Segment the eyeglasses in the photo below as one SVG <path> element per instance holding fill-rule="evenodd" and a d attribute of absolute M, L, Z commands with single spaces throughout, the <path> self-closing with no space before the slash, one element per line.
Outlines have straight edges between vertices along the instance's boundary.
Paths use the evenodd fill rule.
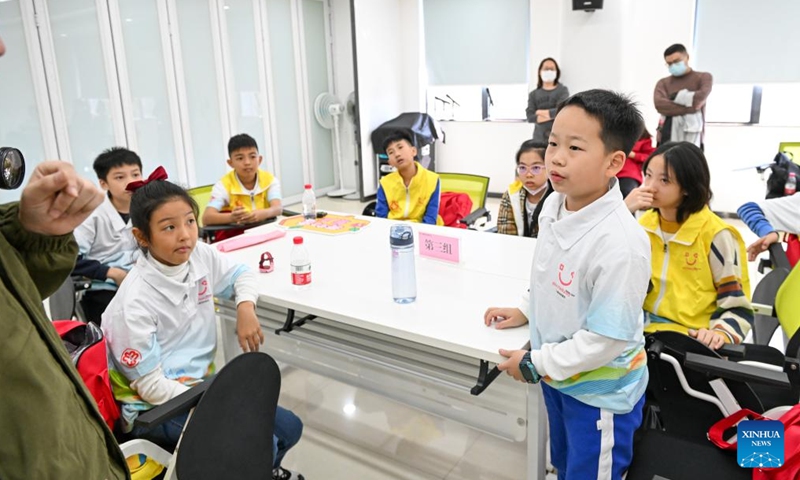
<path fill-rule="evenodd" d="M 260 258 L 259 265 L 259 271 L 262 273 L 271 273 L 274 269 L 274 258 L 270 252 L 263 252 Z"/>
<path fill-rule="evenodd" d="M 519 176 L 524 176 L 529 172 L 533 175 L 538 175 L 545 170 L 545 165 L 534 165 L 529 167 L 525 165 L 521 164 L 518 165 L 516 170 Z"/>

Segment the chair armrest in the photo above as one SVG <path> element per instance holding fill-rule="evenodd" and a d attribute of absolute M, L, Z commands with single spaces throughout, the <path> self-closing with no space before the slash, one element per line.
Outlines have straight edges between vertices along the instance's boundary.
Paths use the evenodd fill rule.
<path fill-rule="evenodd" d="M 710 374 L 723 378 L 748 383 L 757 383 L 765 385 L 787 389 L 791 389 L 791 384 L 787 375 L 783 372 L 777 372 L 748 365 L 741 365 L 737 363 L 722 359 L 687 352 L 685 357 L 684 364 L 687 368 L 698 372 Z"/>
<path fill-rule="evenodd" d="M 84 276 L 71 276 L 71 280 L 73 284 L 75 293 L 90 289 L 93 281 L 89 278 Z"/>
<path fill-rule="evenodd" d="M 774 243 L 769 246 L 770 258 L 771 264 L 773 268 L 784 268 L 790 271 L 792 268 L 790 264 L 786 253 L 781 243 Z"/>
<path fill-rule="evenodd" d="M 162 404 L 144 412 L 138 415 L 135 421 L 135 425 L 150 429 L 155 427 L 166 421 L 195 407 L 204 393 L 209 387 L 213 380 L 212 376 L 178 396 Z"/>
<path fill-rule="evenodd" d="M 479 208 L 474 211 L 460 220 L 459 222 L 464 224 L 471 225 L 475 223 L 480 217 L 486 216 L 488 221 L 490 218 L 490 212 L 485 208 Z"/>
<path fill-rule="evenodd" d="M 770 364 L 776 366 L 783 367 L 785 362 L 785 355 L 776 349 L 767 345 L 747 344 L 731 345 L 727 344 L 717 350 L 718 354 L 736 362 L 741 361 L 751 361 Z"/>
<path fill-rule="evenodd" d="M 732 360 L 737 361 L 744 358 L 745 354 L 745 345 L 741 344 L 736 345 L 730 344 L 725 344 L 717 350 L 717 353 L 722 356 Z"/>

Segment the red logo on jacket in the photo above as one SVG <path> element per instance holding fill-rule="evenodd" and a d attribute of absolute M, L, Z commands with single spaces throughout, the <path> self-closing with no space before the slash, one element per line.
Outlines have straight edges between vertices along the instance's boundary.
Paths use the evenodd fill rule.
<path fill-rule="evenodd" d="M 570 272 L 569 282 L 565 282 L 562 277 L 562 273 L 564 270 L 565 266 L 562 262 L 559 266 L 558 278 L 560 283 L 564 286 L 568 286 L 571 285 L 574 279 L 575 273 L 574 271 Z"/>
<path fill-rule="evenodd" d="M 131 348 L 126 348 L 123 352 L 120 358 L 121 363 L 129 368 L 133 368 L 138 365 L 138 364 L 141 359 L 141 355 L 139 351 Z"/>
<path fill-rule="evenodd" d="M 566 275 L 565 270 L 566 266 L 562 263 L 560 263 L 558 268 L 558 272 L 557 274 L 560 285 L 556 284 L 556 282 L 551 282 L 556 289 L 559 295 L 565 298 L 574 297 L 576 296 L 567 289 L 574 281 L 575 275 L 575 271 L 569 272 L 568 276 L 568 280 L 565 280 Z"/>

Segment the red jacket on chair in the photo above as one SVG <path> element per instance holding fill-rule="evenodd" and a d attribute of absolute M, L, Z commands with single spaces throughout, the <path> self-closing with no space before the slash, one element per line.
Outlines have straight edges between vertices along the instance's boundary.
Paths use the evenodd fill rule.
<path fill-rule="evenodd" d="M 634 157 L 627 157 L 622 169 L 617 175 L 617 178 L 631 178 L 637 181 L 641 184 L 643 182 L 642 169 L 643 164 L 655 149 L 652 145 L 652 138 L 645 138 L 637 141 L 633 148 Z"/>
<path fill-rule="evenodd" d="M 439 214 L 443 221 L 445 226 L 460 228 L 467 228 L 466 224 L 459 223 L 459 221 L 468 215 L 472 212 L 472 201 L 468 195 L 463 193 L 449 192 L 443 192 L 441 195 Z"/>

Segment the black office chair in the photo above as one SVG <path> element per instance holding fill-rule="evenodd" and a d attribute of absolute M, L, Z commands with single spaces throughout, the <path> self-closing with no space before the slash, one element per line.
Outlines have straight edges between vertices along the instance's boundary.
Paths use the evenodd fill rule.
<path fill-rule="evenodd" d="M 705 434 L 713 424 L 742 407 L 760 413 L 776 407 L 796 404 L 800 399 L 800 277 L 800 269 L 795 268 L 787 277 L 777 270 L 770 273 L 774 277 L 761 280 L 759 296 L 773 299 L 773 310 L 789 341 L 784 353 L 765 345 L 727 345 L 714 352 L 690 337 L 674 332 L 658 332 L 647 337 L 648 367 L 650 378 L 648 393 L 659 410 L 659 421 L 645 426 L 639 433 L 639 441 L 635 446 L 634 460 L 628 475 L 629 480 L 650 479 L 656 474 L 666 478 L 738 478 L 742 470 L 737 467 L 735 458 L 710 446 Z M 664 452 L 678 455 L 682 452 L 695 452 L 689 461 L 675 462 L 664 461 Z M 705 458 L 705 462 L 696 462 L 697 458 Z M 716 381 L 716 391 L 710 386 Z"/>
<path fill-rule="evenodd" d="M 250 479 L 271 479 L 273 468 L 273 440 L 274 424 L 281 382 L 280 370 L 272 357 L 259 351 L 239 355 L 222 368 L 217 375 L 164 404 L 141 414 L 136 421 L 137 425 L 152 428 L 196 406 L 186 424 L 175 454 L 166 458 L 169 464 L 165 478 L 185 480 L 214 480 L 223 478 Z M 120 445 L 126 457 L 142 452 L 142 445 L 150 442 L 134 440 Z M 161 452 L 161 462 L 166 460 Z"/>
<path fill-rule="evenodd" d="M 85 277 L 77 276 L 70 276 L 64 282 L 58 290 L 51 295 L 48 299 L 51 320 L 69 320 L 74 319 L 86 322 L 80 303 L 81 295 L 91 287 L 91 280 Z"/>

